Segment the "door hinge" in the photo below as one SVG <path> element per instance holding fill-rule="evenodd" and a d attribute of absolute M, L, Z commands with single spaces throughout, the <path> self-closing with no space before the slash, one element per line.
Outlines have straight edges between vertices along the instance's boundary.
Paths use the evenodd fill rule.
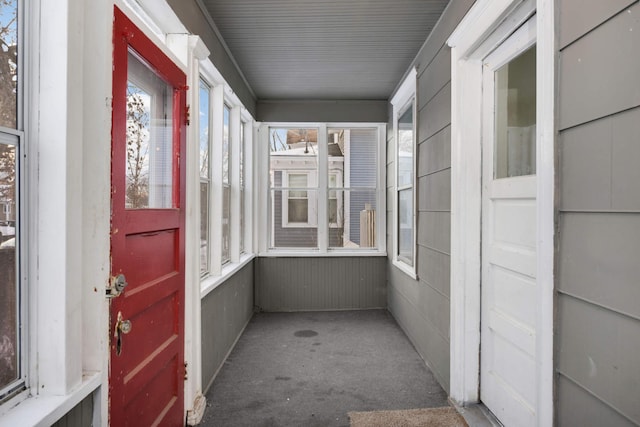
<path fill-rule="evenodd" d="M 184 362 L 184 380 L 187 380 L 188 378 L 188 363 L 186 362 Z"/>
<path fill-rule="evenodd" d="M 185 110 L 185 122 L 186 126 L 189 126 L 190 124 L 190 105 L 186 105 Z"/>

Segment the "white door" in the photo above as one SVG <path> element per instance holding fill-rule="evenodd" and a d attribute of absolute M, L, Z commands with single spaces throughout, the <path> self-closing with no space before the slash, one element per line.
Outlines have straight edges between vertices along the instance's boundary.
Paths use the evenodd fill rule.
<path fill-rule="evenodd" d="M 536 41 L 535 15 L 485 59 L 483 70 L 483 103 L 482 242 L 481 327 L 481 369 L 480 386 L 481 400 L 505 426 L 525 427 L 536 424 L 536 279 Z"/>

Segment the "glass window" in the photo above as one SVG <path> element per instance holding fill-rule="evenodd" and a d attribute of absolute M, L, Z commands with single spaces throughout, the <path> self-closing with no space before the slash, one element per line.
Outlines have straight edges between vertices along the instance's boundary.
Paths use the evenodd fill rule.
<path fill-rule="evenodd" d="M 230 219 L 231 195 L 230 172 L 231 163 L 230 148 L 230 109 L 225 103 L 223 111 L 223 139 L 222 143 L 223 153 L 223 163 L 222 167 L 223 175 L 223 182 L 222 229 L 222 263 L 224 264 L 230 260 Z"/>
<path fill-rule="evenodd" d="M 376 193 L 378 174 L 378 132 L 376 128 L 330 128 L 328 132 L 328 166 L 329 170 L 328 187 L 329 247 L 353 249 L 376 247 L 376 218 L 377 198 Z"/>
<path fill-rule="evenodd" d="M 397 228 L 396 232 L 397 238 L 397 259 L 413 267 L 414 249 L 415 245 L 414 238 L 414 208 L 413 204 L 414 196 L 414 158 L 415 136 L 413 110 L 414 100 L 412 100 L 404 108 L 399 115 L 397 122 L 397 204 Z"/>
<path fill-rule="evenodd" d="M 270 128 L 269 134 L 270 154 L 271 217 L 271 247 L 298 247 L 317 248 L 317 185 L 318 163 L 318 129 L 312 128 Z"/>
<path fill-rule="evenodd" d="M 22 55 L 18 29 L 19 19 L 19 4 L 17 0 L 0 1 L 0 129 L 0 149 L 0 402 L 7 400 L 25 388 L 24 346 L 26 329 L 23 325 L 24 314 L 23 287 L 18 274 L 21 262 L 19 249 L 20 239 L 20 203 L 19 160 L 23 139 L 16 130 L 22 129 L 22 115 L 18 108 L 21 93 L 19 84 L 21 72 L 18 68 L 18 55 Z"/>
<path fill-rule="evenodd" d="M 210 221 L 209 214 L 209 200 L 211 176 L 210 175 L 210 146 L 209 142 L 210 126 L 210 99 L 209 101 L 210 88 L 204 81 L 200 80 L 199 87 L 199 146 L 200 192 L 200 271 L 201 275 L 205 275 L 210 271 L 209 262 L 210 257 L 209 230 Z"/>
<path fill-rule="evenodd" d="M 503 66 L 495 72 L 495 140 L 494 178 L 503 178 L 527 175 L 532 175 L 536 173 L 536 46 L 529 49 Z"/>
<path fill-rule="evenodd" d="M 329 128 L 326 132 L 326 189 L 319 188 L 320 179 L 318 165 L 318 129 L 312 128 L 300 129 L 270 128 L 269 134 L 270 154 L 271 218 L 270 248 L 288 248 L 293 247 L 318 248 L 319 234 L 328 232 L 325 249 L 345 249 L 376 248 L 378 244 L 376 223 L 378 172 L 379 129 L 375 127 L 356 127 L 352 128 Z M 326 212 L 326 224 L 318 224 L 318 211 Z M 319 199 L 320 191 L 323 196 Z"/>
<path fill-rule="evenodd" d="M 19 45 L 18 40 L 18 4 L 17 0 L 3 0 L 0 4 L 0 126 L 14 129 L 18 129 L 18 116 L 17 112 L 18 102 L 18 86 L 20 75 L 18 72 L 18 49 Z"/>
<path fill-rule="evenodd" d="M 172 130 L 173 88 L 165 82 L 134 52 L 130 50 L 128 62 L 126 145 L 126 189 L 125 204 L 127 209 L 154 208 L 173 208 L 173 139 Z"/>
<path fill-rule="evenodd" d="M 240 213 L 239 211 L 240 219 L 240 251 L 241 253 L 245 252 L 245 241 L 244 237 L 245 231 L 245 193 L 244 189 L 245 177 L 244 161 L 245 139 L 245 122 L 240 122 L 240 149 L 239 154 L 240 188 Z"/>

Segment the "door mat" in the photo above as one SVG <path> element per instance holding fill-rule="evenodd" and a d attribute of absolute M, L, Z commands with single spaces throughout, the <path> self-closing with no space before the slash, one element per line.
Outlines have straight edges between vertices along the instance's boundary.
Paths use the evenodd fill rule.
<path fill-rule="evenodd" d="M 401 410 L 358 412 L 348 412 L 351 427 L 468 427 L 463 417 L 452 407 L 440 407 L 436 408 Z"/>

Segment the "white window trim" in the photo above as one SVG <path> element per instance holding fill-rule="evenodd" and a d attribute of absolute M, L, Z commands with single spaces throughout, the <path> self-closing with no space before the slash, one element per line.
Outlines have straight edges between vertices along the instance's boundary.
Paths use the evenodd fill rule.
<path fill-rule="evenodd" d="M 258 256 L 271 257 L 334 257 L 387 256 L 386 243 L 386 123 L 359 123 L 347 122 L 343 123 L 293 122 L 263 122 L 258 125 L 256 141 L 254 145 L 254 155 L 257 160 L 256 177 L 261 184 L 257 188 L 256 201 L 254 212 L 257 222 L 254 229 L 257 242 L 257 248 Z M 376 191 L 377 201 L 376 223 L 377 243 L 376 248 L 361 248 L 356 250 L 347 248 L 328 248 L 328 224 L 324 233 L 319 232 L 318 241 L 318 248 L 269 248 L 269 239 L 273 232 L 273 220 L 270 224 L 270 217 L 273 213 L 273 207 L 269 200 L 271 191 L 269 179 L 258 179 L 262 177 L 268 177 L 270 170 L 269 135 L 269 128 L 318 128 L 319 171 L 328 169 L 328 159 L 326 155 L 321 160 L 323 151 L 327 153 L 327 129 L 340 128 L 348 129 L 359 128 L 376 128 L 378 136 L 378 160 L 377 187 Z M 321 224 L 321 215 L 324 211 L 324 222 L 328 223 L 328 213 L 318 207 L 318 223 Z M 324 198 L 326 199 L 328 181 L 324 183 Z M 319 183 L 318 197 L 320 197 L 323 183 Z M 270 215 L 264 215 L 264 212 L 270 212 Z M 327 181 L 327 173 L 323 180 Z M 325 238 L 327 243 L 322 244 Z"/>
<path fill-rule="evenodd" d="M 537 18 L 537 160 L 537 273 L 536 354 L 537 402 L 536 407 L 537 425 L 553 425 L 553 367 L 554 217 L 555 87 L 556 64 L 554 0 L 502 0 L 498 1 L 478 0 L 470 10 L 449 39 L 448 44 L 452 49 L 452 156 L 451 291 L 451 397 L 456 403 L 465 404 L 478 401 L 480 328 L 480 216 L 481 178 L 480 150 L 482 90 L 482 60 L 535 11 Z"/>
<path fill-rule="evenodd" d="M 281 190 L 282 221 L 281 228 L 317 228 L 317 192 L 312 189 L 316 187 L 317 178 L 317 174 L 315 170 L 299 170 L 292 169 L 288 170 L 281 170 L 283 187 L 286 189 Z M 288 216 L 288 203 L 290 199 L 289 194 L 290 191 L 307 191 L 306 197 L 308 209 L 307 222 L 290 222 Z M 307 175 L 307 187 L 302 187 L 301 190 L 294 190 L 289 183 L 289 176 L 292 175 Z M 292 200 L 300 200 L 304 198 L 296 198 Z"/>
<path fill-rule="evenodd" d="M 417 130 L 416 97 L 417 71 L 414 66 L 407 74 L 400 86 L 392 98 L 391 103 L 393 107 L 393 129 L 394 135 L 393 139 L 394 147 L 394 204 L 392 209 L 393 215 L 393 249 L 392 262 L 397 268 L 415 280 L 417 280 L 416 255 L 417 255 L 417 214 L 416 175 L 417 153 Z M 404 261 L 398 256 L 399 250 L 399 235 L 398 231 L 399 223 L 399 210 L 398 206 L 399 198 L 398 174 L 399 168 L 398 151 L 398 121 L 400 114 L 406 112 L 409 103 L 411 103 L 413 118 L 413 182 L 411 187 L 413 196 L 413 209 L 412 218 L 413 222 L 412 261 L 412 266 Z"/>

